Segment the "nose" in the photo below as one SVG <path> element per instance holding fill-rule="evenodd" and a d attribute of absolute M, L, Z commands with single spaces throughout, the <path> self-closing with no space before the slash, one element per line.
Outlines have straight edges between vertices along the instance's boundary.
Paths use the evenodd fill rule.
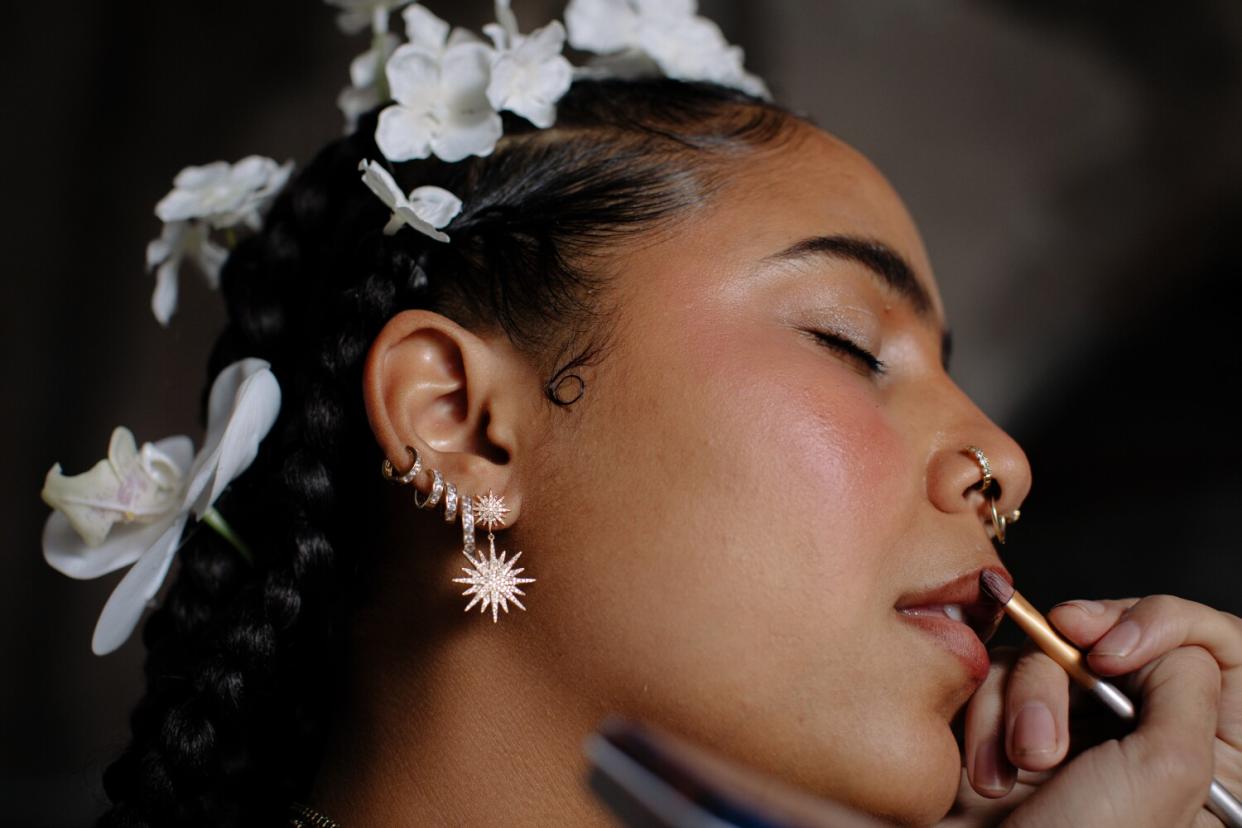
<path fill-rule="evenodd" d="M 992 521 L 988 497 L 994 498 L 998 512 L 1005 516 L 1018 509 L 1030 491 L 1031 469 L 1024 451 L 1010 435 L 994 423 L 962 394 L 960 406 L 950 425 L 939 432 L 937 444 L 931 452 L 927 477 L 928 497 L 938 510 L 947 513 L 967 512 L 978 515 L 989 526 Z M 971 451 L 972 447 L 979 449 L 985 457 L 993 479 L 987 493 L 983 493 L 984 473 L 980 459 Z"/>

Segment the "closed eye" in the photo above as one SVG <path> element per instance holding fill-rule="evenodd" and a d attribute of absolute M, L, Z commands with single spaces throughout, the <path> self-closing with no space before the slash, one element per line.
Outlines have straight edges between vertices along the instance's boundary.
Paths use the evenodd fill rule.
<path fill-rule="evenodd" d="M 866 350 L 849 339 L 834 333 L 816 330 L 806 331 L 813 335 L 816 339 L 821 344 L 853 360 L 864 368 L 869 375 L 877 376 L 885 373 L 887 366 L 873 354 Z"/>

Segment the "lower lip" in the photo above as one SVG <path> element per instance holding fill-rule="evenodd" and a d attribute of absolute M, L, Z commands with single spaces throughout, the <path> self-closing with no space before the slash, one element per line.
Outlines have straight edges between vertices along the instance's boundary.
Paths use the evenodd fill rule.
<path fill-rule="evenodd" d="M 958 657 L 967 669 L 971 678 L 980 683 L 987 677 L 990 666 L 990 661 L 986 647 L 972 629 L 966 624 L 941 615 L 916 615 L 899 611 L 901 618 L 931 635 L 944 647 Z"/>

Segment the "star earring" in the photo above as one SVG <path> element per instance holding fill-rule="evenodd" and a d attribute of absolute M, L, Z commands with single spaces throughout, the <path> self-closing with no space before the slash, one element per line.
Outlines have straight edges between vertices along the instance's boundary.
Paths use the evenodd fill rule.
<path fill-rule="evenodd" d="M 516 596 L 525 594 L 518 584 L 533 582 L 537 579 L 516 577 L 525 568 L 512 568 L 523 552 L 518 552 L 506 562 L 507 552 L 502 551 L 498 559 L 496 555 L 494 529 L 503 526 L 509 509 L 504 506 L 503 499 L 489 490 L 487 495 L 474 498 L 472 503 L 467 495 L 462 503 L 463 530 L 465 538 L 463 553 L 470 561 L 474 568 L 462 568 L 468 577 L 452 579 L 457 582 L 471 585 L 462 595 L 475 595 L 464 610 L 469 611 L 476 603 L 481 601 L 480 611 L 484 613 L 490 604 L 494 623 L 498 621 L 498 608 L 503 608 L 507 614 L 510 600 L 523 610 L 527 609 Z M 488 529 L 489 553 L 487 558 L 474 555 L 473 525 L 477 521 Z"/>

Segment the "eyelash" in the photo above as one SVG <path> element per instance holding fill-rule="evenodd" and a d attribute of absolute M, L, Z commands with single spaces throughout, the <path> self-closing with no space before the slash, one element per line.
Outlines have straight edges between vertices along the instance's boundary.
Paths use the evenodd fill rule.
<path fill-rule="evenodd" d="M 814 330 L 808 331 L 822 344 L 847 356 L 855 359 L 863 365 L 871 375 L 880 375 L 885 373 L 887 366 L 873 354 L 864 349 L 848 338 L 832 333 Z"/>

